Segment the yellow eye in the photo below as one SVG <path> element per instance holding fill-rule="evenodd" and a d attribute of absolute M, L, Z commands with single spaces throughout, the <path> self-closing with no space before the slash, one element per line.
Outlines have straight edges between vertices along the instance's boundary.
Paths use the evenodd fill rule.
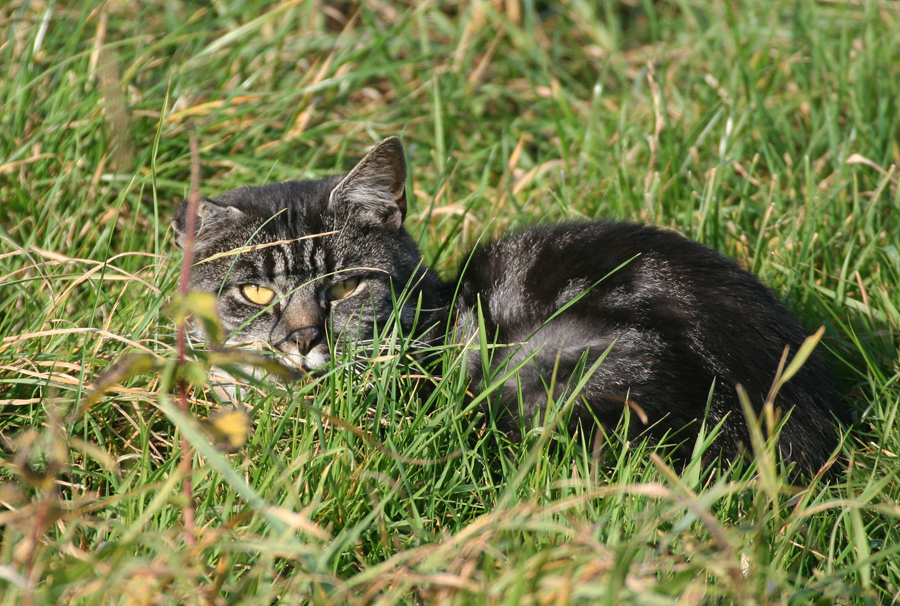
<path fill-rule="evenodd" d="M 331 286 L 328 290 L 328 295 L 334 300 L 346 298 L 356 290 L 359 284 L 359 278 L 349 278 L 349 279 L 339 282 Z"/>
<path fill-rule="evenodd" d="M 275 292 L 270 289 L 260 286 L 252 284 L 246 284 L 241 287 L 241 291 L 245 298 L 252 303 L 262 306 L 267 305 L 275 298 Z"/>

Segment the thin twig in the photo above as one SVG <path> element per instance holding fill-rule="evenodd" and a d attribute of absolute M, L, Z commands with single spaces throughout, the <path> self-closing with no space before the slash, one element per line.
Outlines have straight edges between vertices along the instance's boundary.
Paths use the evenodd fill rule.
<path fill-rule="evenodd" d="M 200 163 L 199 154 L 199 146 L 195 132 L 189 125 L 189 143 L 191 159 L 191 180 L 188 201 L 186 236 L 184 248 L 184 255 L 178 293 L 183 297 L 187 295 L 189 287 L 189 278 L 192 264 L 193 250 L 196 228 L 196 219 L 199 196 Z M 195 520 L 192 493 L 192 452 L 186 436 L 182 435 L 180 439 L 182 458 L 181 465 L 183 477 L 182 487 L 185 498 L 183 517 L 187 545 L 195 544 Z M 185 322 L 182 318 L 178 325 L 177 340 L 178 363 L 183 364 L 186 360 L 186 331 Z M 183 381 L 178 384 L 180 406 L 185 413 L 189 413 L 189 405 L 186 385 Z"/>

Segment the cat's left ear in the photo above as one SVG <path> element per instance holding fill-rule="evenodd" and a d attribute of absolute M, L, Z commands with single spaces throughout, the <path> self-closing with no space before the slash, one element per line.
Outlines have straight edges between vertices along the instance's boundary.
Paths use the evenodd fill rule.
<path fill-rule="evenodd" d="M 395 136 L 386 139 L 374 147 L 332 191 L 329 200 L 329 207 L 335 211 L 342 208 L 347 209 L 348 216 L 382 225 L 391 230 L 399 229 L 405 219 L 407 208 L 405 189 L 407 172 L 403 146 L 399 138 Z"/>

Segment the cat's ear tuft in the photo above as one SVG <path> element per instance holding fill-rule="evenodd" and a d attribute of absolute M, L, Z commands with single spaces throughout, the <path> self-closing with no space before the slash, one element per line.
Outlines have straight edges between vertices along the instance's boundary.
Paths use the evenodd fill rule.
<path fill-rule="evenodd" d="M 330 195 L 329 206 L 335 212 L 344 208 L 353 217 L 382 225 L 391 230 L 399 229 L 406 215 L 407 205 L 405 190 L 407 171 L 403 146 L 399 138 L 395 136 L 384 140 L 374 147 L 334 189 Z"/>
<path fill-rule="evenodd" d="M 244 218 L 245 214 L 234 206 L 218 204 L 211 200 L 203 199 L 197 203 L 197 217 L 195 225 L 195 243 L 199 245 L 216 233 L 221 233 L 221 228 Z M 187 224 L 188 200 L 183 200 L 176 212 L 172 222 L 172 226 L 175 234 L 175 244 L 180 248 L 184 248 L 187 235 Z"/>

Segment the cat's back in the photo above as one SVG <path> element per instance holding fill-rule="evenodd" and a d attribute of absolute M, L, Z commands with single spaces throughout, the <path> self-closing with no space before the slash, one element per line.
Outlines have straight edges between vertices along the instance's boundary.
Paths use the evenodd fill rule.
<path fill-rule="evenodd" d="M 582 310 L 602 308 L 609 312 L 622 311 L 634 316 L 632 320 L 646 319 L 665 308 L 668 314 L 680 313 L 696 320 L 711 308 L 740 306 L 752 315 L 790 315 L 768 289 L 731 259 L 674 231 L 632 223 L 612 221 L 566 223 L 523 230 L 475 248 L 463 267 L 460 289 L 461 301 L 474 305 L 476 298 L 495 301 L 493 308 L 502 322 L 502 316 L 521 318 L 522 313 L 533 321 L 539 321 L 577 298 L 571 307 Z"/>
<path fill-rule="evenodd" d="M 463 266 L 456 304 L 463 332 L 473 333 L 478 314 L 491 338 L 507 343 L 530 342 L 529 350 L 548 351 L 548 368 L 557 363 L 557 351 L 601 351 L 612 345 L 611 353 L 596 377 L 595 392 L 628 394 L 655 417 L 668 419 L 660 427 L 676 428 L 702 416 L 712 384 L 717 385 L 710 420 L 733 416 L 722 441 L 726 452 L 736 453 L 746 431 L 739 420 L 744 416 L 735 395 L 737 383 L 744 387 L 758 408 L 771 386 L 786 346 L 795 354 L 807 335 L 786 306 L 760 281 L 728 257 L 672 231 L 630 223 L 605 221 L 573 223 L 527 229 L 477 247 Z M 796 406 L 783 435 L 787 448 L 797 448 L 813 469 L 824 461 L 836 441 L 831 415 L 844 416 L 821 358 L 813 354 L 801 371 L 783 388 L 779 401 Z"/>

